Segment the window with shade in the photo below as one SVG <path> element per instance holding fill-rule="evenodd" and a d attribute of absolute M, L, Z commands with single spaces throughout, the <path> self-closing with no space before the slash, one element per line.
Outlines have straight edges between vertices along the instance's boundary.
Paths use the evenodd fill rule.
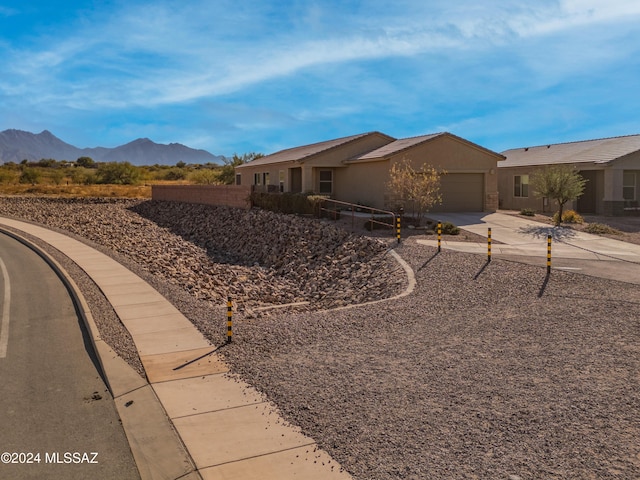
<path fill-rule="evenodd" d="M 321 170 L 319 173 L 319 193 L 324 194 L 331 194 L 333 191 L 333 171 L 329 170 Z"/>
<path fill-rule="evenodd" d="M 624 172 L 623 177 L 623 199 L 626 200 L 632 200 L 630 201 L 636 200 L 636 176 L 635 172 Z"/>
<path fill-rule="evenodd" d="M 514 197 L 528 197 L 529 181 L 529 175 L 515 175 L 514 178 Z"/>

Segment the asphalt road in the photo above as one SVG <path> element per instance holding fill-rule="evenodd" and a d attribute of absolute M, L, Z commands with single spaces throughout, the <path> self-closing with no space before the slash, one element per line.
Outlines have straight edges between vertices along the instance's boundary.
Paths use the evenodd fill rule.
<path fill-rule="evenodd" d="M 77 314 L 68 292 L 53 270 L 33 251 L 8 236 L 0 235 L 0 479 L 140 479 L 139 475 L 111 396 L 99 372 L 99 368 L 83 323 Z"/>

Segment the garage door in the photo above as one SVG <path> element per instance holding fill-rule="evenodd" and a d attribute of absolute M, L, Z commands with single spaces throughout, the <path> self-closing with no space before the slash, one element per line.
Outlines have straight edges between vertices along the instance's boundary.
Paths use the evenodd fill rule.
<path fill-rule="evenodd" d="M 434 206 L 430 211 L 439 212 L 452 212 L 483 211 L 484 183 L 484 174 L 478 173 L 469 174 L 465 173 L 445 174 L 441 179 L 442 205 Z"/>

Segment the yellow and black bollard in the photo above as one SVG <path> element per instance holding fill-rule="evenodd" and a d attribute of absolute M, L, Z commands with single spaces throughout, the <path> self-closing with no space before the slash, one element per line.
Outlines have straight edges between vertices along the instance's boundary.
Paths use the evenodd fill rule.
<path fill-rule="evenodd" d="M 547 241 L 547 273 L 548 275 L 551 271 L 551 248 L 552 236 L 548 234 Z"/>
<path fill-rule="evenodd" d="M 396 219 L 397 239 L 397 243 L 400 244 L 401 242 L 401 216 L 399 215 L 397 215 Z"/>
<path fill-rule="evenodd" d="M 438 222 L 437 227 L 437 236 L 438 248 L 438 252 L 441 252 L 441 241 L 442 227 L 442 223 L 440 222 Z"/>
<path fill-rule="evenodd" d="M 491 228 L 488 228 L 488 256 L 487 261 L 490 262 L 491 260 L 491 251 L 492 241 L 491 232 Z"/>
<path fill-rule="evenodd" d="M 228 296 L 227 301 L 227 343 L 231 343 L 233 334 L 232 327 L 232 313 L 233 315 L 232 306 L 232 301 L 230 296 Z"/>

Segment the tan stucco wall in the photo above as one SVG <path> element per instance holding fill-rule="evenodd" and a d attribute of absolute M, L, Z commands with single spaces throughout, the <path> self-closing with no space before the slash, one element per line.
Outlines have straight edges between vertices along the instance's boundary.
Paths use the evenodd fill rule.
<path fill-rule="evenodd" d="M 335 170 L 335 198 L 339 200 L 354 203 L 359 203 L 369 206 L 383 209 L 385 206 L 386 183 L 388 179 L 390 164 L 388 160 L 384 161 L 380 161 L 352 164 L 345 168 Z"/>
<path fill-rule="evenodd" d="M 318 168 L 344 167 L 342 161 L 376 149 L 391 142 L 388 137 L 376 134 L 360 138 L 348 143 L 317 154 L 300 162 L 289 162 L 267 165 L 258 165 L 254 167 L 249 163 L 236 170 L 236 173 L 241 174 L 241 185 L 254 185 L 254 173 L 269 173 L 269 185 L 279 185 L 279 170 L 285 170 L 285 180 L 284 191 L 288 192 L 291 188 L 288 168 L 302 167 L 302 192 L 315 192 L 318 187 Z"/>
<path fill-rule="evenodd" d="M 535 196 L 533 188 L 529 185 L 529 197 L 514 197 L 514 177 L 518 175 L 529 175 L 530 179 L 534 173 L 544 168 L 544 166 L 527 166 L 525 167 L 507 167 L 498 169 L 498 185 L 501 209 L 512 210 L 532 209 L 539 212 L 552 212 L 557 210 L 557 204 L 550 199 L 545 206 L 544 199 Z M 589 188 L 595 188 L 596 202 L 596 213 L 603 214 L 604 210 L 603 203 L 607 190 L 605 186 L 609 181 L 609 185 L 613 185 L 612 179 L 619 176 L 620 190 L 622 183 L 622 173 L 618 173 L 610 168 L 599 167 L 591 163 L 586 164 L 578 164 L 572 165 L 579 171 L 596 171 L 597 173 L 594 185 L 589 185 Z M 565 209 L 577 209 L 577 201 L 570 201 L 565 205 Z"/>
<path fill-rule="evenodd" d="M 332 167 L 334 183 L 333 198 L 353 203 L 359 203 L 378 208 L 395 207 L 386 203 L 389 193 L 386 186 L 391 163 L 407 158 L 417 170 L 425 163 L 450 174 L 461 173 L 475 173 L 482 174 L 483 207 L 484 211 L 495 211 L 498 207 L 498 185 L 497 164 L 499 157 L 495 154 L 456 138 L 444 135 L 407 149 L 386 159 L 343 163 L 342 161 L 387 144 L 389 140 L 381 136 L 366 137 L 356 142 L 317 155 L 302 162 L 291 162 L 280 164 L 256 166 L 246 165 L 235 171 L 241 174 L 241 185 L 253 185 L 255 173 L 269 173 L 269 184 L 278 186 L 279 170 L 286 170 L 284 192 L 290 191 L 288 168 L 302 167 L 302 192 L 318 191 L 319 170 Z"/>

